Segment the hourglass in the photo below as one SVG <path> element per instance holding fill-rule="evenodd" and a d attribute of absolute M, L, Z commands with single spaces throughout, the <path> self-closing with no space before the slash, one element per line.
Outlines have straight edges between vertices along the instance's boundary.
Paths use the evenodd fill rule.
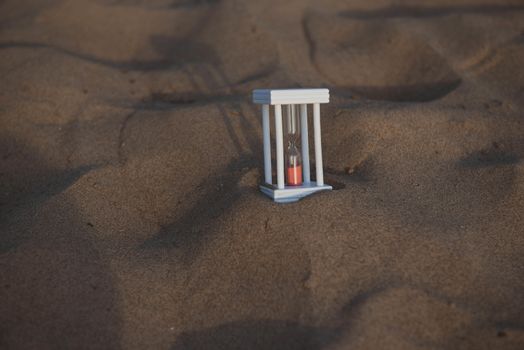
<path fill-rule="evenodd" d="M 262 104 L 262 116 L 264 155 L 264 183 L 260 185 L 261 191 L 279 203 L 292 202 L 319 191 L 332 190 L 331 186 L 324 184 L 322 162 L 321 130 L 320 121 L 320 104 L 329 102 L 329 89 L 289 89 L 285 90 L 253 90 L 253 103 Z M 312 105 L 313 114 L 315 174 L 315 181 L 311 180 L 309 156 L 308 113 L 308 105 Z M 270 121 L 270 106 L 274 107 L 276 158 L 276 184 L 273 182 L 271 148 Z"/>

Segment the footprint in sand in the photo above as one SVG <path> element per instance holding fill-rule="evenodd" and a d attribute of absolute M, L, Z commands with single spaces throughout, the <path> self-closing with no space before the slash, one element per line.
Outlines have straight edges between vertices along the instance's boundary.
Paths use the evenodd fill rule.
<path fill-rule="evenodd" d="M 362 21 L 349 20 L 345 18 L 315 14 L 306 18 L 304 22 L 313 47 L 312 60 L 317 69 L 341 92 L 348 91 L 355 95 L 370 99 L 383 100 L 424 102 L 441 98 L 460 86 L 461 80 L 444 58 L 417 36 L 400 28 L 395 22 L 382 20 Z"/>
<path fill-rule="evenodd" d="M 482 348 L 515 349 L 517 344 L 521 344 L 524 334 L 521 330 L 515 329 L 507 330 L 494 322 L 487 320 L 482 320 L 478 313 L 468 307 L 456 303 L 435 291 L 427 291 L 413 287 L 404 286 L 374 290 L 359 296 L 347 306 L 343 313 L 344 330 L 336 342 L 326 349 L 370 349 L 399 348 L 403 349 L 438 348 Z"/>

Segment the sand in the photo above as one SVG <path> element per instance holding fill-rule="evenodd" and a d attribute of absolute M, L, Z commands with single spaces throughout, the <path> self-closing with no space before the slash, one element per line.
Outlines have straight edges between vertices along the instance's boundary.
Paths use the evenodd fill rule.
<path fill-rule="evenodd" d="M 2 0 L 0 12 L 0 349 L 524 349 L 524 1 L 339 1 L 129 0 L 59 1 Z M 336 190 L 315 195 L 293 204 L 276 205 L 256 189 L 263 176 L 260 108 L 249 102 L 252 89 L 269 87 L 328 87 L 331 91 L 331 104 L 322 106 L 325 178 Z"/>

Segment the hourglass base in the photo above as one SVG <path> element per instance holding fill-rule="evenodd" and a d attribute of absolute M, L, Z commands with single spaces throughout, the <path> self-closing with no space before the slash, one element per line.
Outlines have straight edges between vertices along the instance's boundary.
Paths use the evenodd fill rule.
<path fill-rule="evenodd" d="M 316 182 L 312 181 L 308 184 L 303 184 L 299 186 L 287 186 L 283 189 L 279 189 L 275 186 L 266 184 L 260 185 L 261 191 L 268 196 L 278 203 L 288 203 L 297 201 L 307 196 L 320 191 L 332 190 L 332 186 L 325 184 L 321 186 L 317 186 Z"/>

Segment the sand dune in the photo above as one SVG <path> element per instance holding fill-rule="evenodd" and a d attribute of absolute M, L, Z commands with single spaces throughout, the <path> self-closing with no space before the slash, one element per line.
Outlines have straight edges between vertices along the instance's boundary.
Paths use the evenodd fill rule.
<path fill-rule="evenodd" d="M 25 1 L 3 0 L 0 9 L 0 348 L 342 349 L 524 349 L 524 128 L 522 112 L 524 105 L 524 3 L 520 1 L 301 1 L 167 0 Z M 328 87 L 333 101 L 322 107 L 325 178 L 336 189 L 289 205 L 275 205 L 257 190 L 263 174 L 260 111 L 249 100 L 251 89 L 265 87 Z"/>

